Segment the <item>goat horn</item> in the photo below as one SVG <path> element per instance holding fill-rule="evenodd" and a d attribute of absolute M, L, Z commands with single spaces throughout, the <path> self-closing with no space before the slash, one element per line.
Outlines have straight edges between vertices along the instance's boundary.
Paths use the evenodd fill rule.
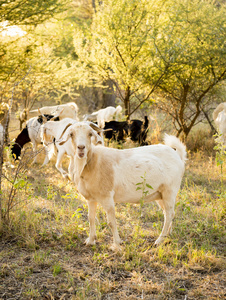
<path fill-rule="evenodd" d="M 92 122 L 87 122 L 89 126 L 93 129 L 98 132 L 102 132 L 104 130 L 100 128 L 94 123 Z"/>
<path fill-rule="evenodd" d="M 47 119 L 44 115 L 44 113 L 43 115 L 38 107 L 39 116 L 40 115 L 46 119 Z"/>
<path fill-rule="evenodd" d="M 55 115 L 54 118 L 59 117 L 64 110 L 66 108 L 61 109 L 58 113 L 58 114 Z M 56 109 L 56 111 L 57 111 L 57 110 Z"/>
<path fill-rule="evenodd" d="M 44 114 L 43 115 L 38 107 L 38 111 L 39 113 L 43 118 L 43 123 L 47 123 L 48 119 L 47 118 Z"/>
<path fill-rule="evenodd" d="M 59 139 L 60 140 L 66 131 L 72 124 L 73 123 L 69 123 L 65 128 L 62 133 Z"/>

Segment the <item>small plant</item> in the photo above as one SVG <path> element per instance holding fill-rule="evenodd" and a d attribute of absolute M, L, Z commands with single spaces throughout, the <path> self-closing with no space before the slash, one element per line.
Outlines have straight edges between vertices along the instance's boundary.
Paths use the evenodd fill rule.
<path fill-rule="evenodd" d="M 54 200 L 56 195 L 57 195 L 57 193 L 54 189 L 54 187 L 50 184 L 47 188 L 47 200 Z"/>
<path fill-rule="evenodd" d="M 59 275 L 62 271 L 62 268 L 58 263 L 54 265 L 53 268 L 53 276 L 55 276 Z"/>
<path fill-rule="evenodd" d="M 35 251 L 34 256 L 34 261 L 38 264 L 40 264 L 47 263 L 49 259 L 50 251 L 45 252 L 43 251 L 38 251 L 40 252 Z"/>
<path fill-rule="evenodd" d="M 140 213 L 141 215 L 141 210 L 143 206 L 144 202 L 144 200 L 148 195 L 151 189 L 153 189 L 153 187 L 149 184 L 146 182 L 146 174 L 145 172 L 144 176 L 141 176 L 142 182 L 136 184 L 137 186 L 136 191 L 140 190 L 142 191 L 142 195 L 139 202 L 140 202 Z"/>
<path fill-rule="evenodd" d="M 33 299 L 35 297 L 40 297 L 40 294 L 38 289 L 34 289 L 30 288 L 28 290 L 24 292 L 24 296 L 25 295 L 29 297 L 29 299 Z"/>
<path fill-rule="evenodd" d="M 1 207 L 1 213 L 2 219 L 6 224 L 10 224 L 10 214 L 14 209 L 24 205 L 30 201 L 32 196 L 32 185 L 28 182 L 27 177 L 27 171 L 28 169 L 27 160 L 23 159 L 26 154 L 26 149 L 21 159 L 16 167 L 11 167 L 11 165 L 7 162 L 2 165 L 2 173 L 0 189 Z M 27 196 L 21 196 L 25 194 Z"/>

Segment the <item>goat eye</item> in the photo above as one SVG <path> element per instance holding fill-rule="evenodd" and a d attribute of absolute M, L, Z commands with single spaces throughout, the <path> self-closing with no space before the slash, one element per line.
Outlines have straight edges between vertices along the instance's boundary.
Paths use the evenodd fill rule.
<path fill-rule="evenodd" d="M 72 138 L 73 137 L 73 133 L 70 133 L 70 137 Z"/>
<path fill-rule="evenodd" d="M 89 134 L 89 138 L 90 137 L 93 135 L 91 131 Z"/>

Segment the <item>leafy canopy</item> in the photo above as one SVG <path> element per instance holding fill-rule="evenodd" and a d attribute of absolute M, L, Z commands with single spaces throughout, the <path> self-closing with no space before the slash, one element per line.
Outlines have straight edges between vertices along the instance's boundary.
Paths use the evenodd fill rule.
<path fill-rule="evenodd" d="M 74 43 L 79 59 L 74 66 L 78 72 L 78 82 L 86 84 L 101 83 L 108 79 L 113 80 L 118 95 L 124 102 L 126 115 L 129 115 L 145 101 L 150 100 L 154 92 L 160 96 L 159 106 L 167 111 L 174 120 L 179 135 L 182 131 L 186 136 L 198 119 L 209 92 L 219 83 L 225 79 L 226 62 L 225 55 L 225 5 L 208 0 L 204 1 L 196 0 L 187 1 L 181 0 L 159 0 L 141 1 L 116 0 L 112 1 L 105 1 L 98 7 L 97 12 L 94 16 L 92 24 L 86 31 L 78 31 L 75 36 Z"/>
<path fill-rule="evenodd" d="M 4 0 L 0 2 L 0 22 L 8 21 L 10 25 L 36 25 L 42 23 L 46 20 L 53 16 L 57 13 L 61 12 L 67 8 L 66 4 L 70 1 L 64 0 L 28 0 L 24 1 L 18 0 Z"/>

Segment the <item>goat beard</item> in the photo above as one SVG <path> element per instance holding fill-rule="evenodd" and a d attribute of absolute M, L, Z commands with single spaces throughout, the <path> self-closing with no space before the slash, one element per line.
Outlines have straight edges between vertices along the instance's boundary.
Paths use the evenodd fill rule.
<path fill-rule="evenodd" d="M 80 178 L 85 167 L 87 163 L 87 158 L 86 154 L 83 158 L 79 158 L 76 154 L 75 160 L 75 164 L 74 179 L 74 183 L 78 184 Z"/>

